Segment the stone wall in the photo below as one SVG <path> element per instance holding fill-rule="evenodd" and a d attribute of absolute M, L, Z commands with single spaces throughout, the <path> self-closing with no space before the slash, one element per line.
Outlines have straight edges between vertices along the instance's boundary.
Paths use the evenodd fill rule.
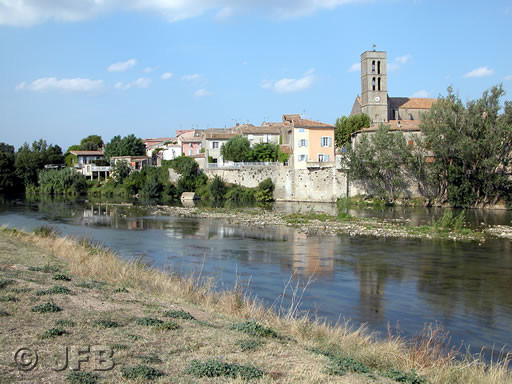
<path fill-rule="evenodd" d="M 343 197 L 347 195 L 347 188 L 346 177 L 344 173 L 334 167 L 315 169 L 294 169 L 280 165 L 269 167 L 248 167 L 241 169 L 228 169 L 224 168 L 210 169 L 205 170 L 205 174 L 210 178 L 217 176 L 221 177 L 225 182 L 236 184 L 251 188 L 257 187 L 260 182 L 267 178 L 271 178 L 276 187 L 274 194 L 275 199 L 279 201 L 299 201 L 322 202 L 335 202 L 338 197 Z"/>

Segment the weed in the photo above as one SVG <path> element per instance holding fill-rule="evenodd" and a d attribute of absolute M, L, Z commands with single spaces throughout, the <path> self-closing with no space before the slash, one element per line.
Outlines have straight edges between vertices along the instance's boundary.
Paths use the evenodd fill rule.
<path fill-rule="evenodd" d="M 128 349 L 128 346 L 123 344 L 114 343 L 109 345 L 114 351 L 119 351 Z"/>
<path fill-rule="evenodd" d="M 135 380 L 139 379 L 150 380 L 154 380 L 164 375 L 164 372 L 145 365 L 137 365 L 139 366 L 127 368 L 121 368 L 121 373 L 124 378 Z"/>
<path fill-rule="evenodd" d="M 182 310 L 168 310 L 170 311 L 165 311 L 163 315 L 167 317 L 179 319 L 190 320 L 195 320 L 195 318 L 189 313 Z"/>
<path fill-rule="evenodd" d="M 0 317 L 5 317 L 9 316 L 9 313 L 4 310 L 0 308 Z"/>
<path fill-rule="evenodd" d="M 137 325 L 148 326 L 156 326 L 160 325 L 164 323 L 163 321 L 156 318 L 148 317 L 144 317 L 142 318 L 137 318 L 135 321 Z"/>
<path fill-rule="evenodd" d="M 263 372 L 259 369 L 251 365 L 241 365 L 233 363 L 226 363 L 218 359 L 214 359 L 203 362 L 197 360 L 193 360 L 186 369 L 185 373 L 193 375 L 197 377 L 217 377 L 240 378 L 243 380 L 259 379 L 263 376 Z"/>
<path fill-rule="evenodd" d="M 55 273 L 59 272 L 59 267 L 50 265 L 51 264 L 47 264 L 42 267 L 29 267 L 28 269 L 29 271 L 33 271 L 47 273 Z"/>
<path fill-rule="evenodd" d="M 99 379 L 98 375 L 87 372 L 70 372 L 66 377 L 66 381 L 70 384 L 97 384 Z"/>
<path fill-rule="evenodd" d="M 363 374 L 370 374 L 371 372 L 369 368 L 365 365 L 359 361 L 355 359 L 347 357 L 336 357 L 332 356 L 328 358 L 331 360 L 327 367 L 327 372 L 331 375 L 343 375 L 347 373 L 347 372 Z"/>
<path fill-rule="evenodd" d="M 249 340 L 240 340 L 235 344 L 240 347 L 243 352 L 256 350 L 258 348 L 263 344 L 261 340 L 251 339 L 247 339 Z"/>
<path fill-rule="evenodd" d="M 5 296 L 0 297 L 0 302 L 17 302 L 18 300 L 15 296 L 9 295 Z"/>
<path fill-rule="evenodd" d="M 74 327 L 75 325 L 76 324 L 72 321 L 67 319 L 60 319 L 55 321 L 55 325 L 57 326 Z"/>
<path fill-rule="evenodd" d="M 14 281 L 12 280 L 0 280 L 0 289 L 2 289 L 10 285 L 14 284 Z"/>
<path fill-rule="evenodd" d="M 96 320 L 94 323 L 94 325 L 99 326 L 106 328 L 116 328 L 121 326 L 120 324 L 114 321 L 107 319 L 99 319 L 101 320 Z"/>
<path fill-rule="evenodd" d="M 116 293 L 128 293 L 128 290 L 127 289 L 123 287 L 118 287 L 120 288 L 116 288 L 113 292 Z"/>
<path fill-rule="evenodd" d="M 156 329 L 161 331 L 176 330 L 181 328 L 180 325 L 173 321 L 165 321 L 167 322 L 163 322 L 160 324 L 155 325 Z"/>
<path fill-rule="evenodd" d="M 70 279 L 67 275 L 61 274 L 56 274 L 53 276 L 53 280 L 62 281 L 71 281 L 71 277 Z"/>
<path fill-rule="evenodd" d="M 56 238 L 60 233 L 57 228 L 47 225 L 41 225 L 33 230 L 33 233 L 37 236 L 43 237 L 46 238 Z"/>
<path fill-rule="evenodd" d="M 410 384 L 426 384 L 427 382 L 426 378 L 422 377 L 423 376 L 418 376 L 414 369 L 410 372 L 406 373 L 398 370 L 390 369 L 384 373 L 383 372 L 383 376 L 387 377 L 396 381 L 396 382 Z"/>
<path fill-rule="evenodd" d="M 160 364 L 164 362 L 156 355 L 152 354 L 153 355 L 144 355 L 136 356 L 136 358 L 140 359 L 142 363 L 151 364 Z"/>
<path fill-rule="evenodd" d="M 51 302 L 47 302 L 47 303 L 34 306 L 31 310 L 32 312 L 43 313 L 52 313 L 61 311 L 62 309 L 53 303 Z"/>
<path fill-rule="evenodd" d="M 67 288 L 63 286 L 53 286 L 53 287 L 47 290 L 42 290 L 35 292 L 36 296 L 59 294 L 70 295 L 71 291 Z"/>
<path fill-rule="evenodd" d="M 132 334 L 128 334 L 127 336 L 130 340 L 135 341 L 143 339 L 143 337 L 138 335 Z"/>
<path fill-rule="evenodd" d="M 15 288 L 11 289 L 12 292 L 17 293 L 25 293 L 30 292 L 34 289 L 33 288 L 23 287 L 19 288 Z"/>
<path fill-rule="evenodd" d="M 248 334 L 252 336 L 263 337 L 269 337 L 278 338 L 279 336 L 277 332 L 271 328 L 266 327 L 260 324 L 254 320 L 233 324 L 229 329 L 236 330 Z"/>
<path fill-rule="evenodd" d="M 61 336 L 67 333 L 66 332 L 64 329 L 63 329 L 59 327 L 55 328 L 52 328 L 46 331 L 41 335 L 40 336 L 41 339 L 51 339 L 56 337 L 57 336 Z"/>

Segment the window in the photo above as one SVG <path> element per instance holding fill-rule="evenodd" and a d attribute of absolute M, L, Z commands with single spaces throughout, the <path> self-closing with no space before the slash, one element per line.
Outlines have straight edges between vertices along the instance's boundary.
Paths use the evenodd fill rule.
<path fill-rule="evenodd" d="M 381 79 L 379 76 L 378 81 L 378 89 L 380 92 L 381 88 Z"/>
<path fill-rule="evenodd" d="M 304 133 L 305 131 L 305 129 L 304 128 L 300 128 L 299 131 L 300 133 Z"/>
<path fill-rule="evenodd" d="M 332 138 L 327 136 L 323 136 L 321 139 L 321 147 L 331 147 L 332 145 Z"/>
<path fill-rule="evenodd" d="M 329 160 L 329 155 L 321 154 L 319 154 L 318 157 L 318 161 L 321 162 L 328 162 Z"/>
<path fill-rule="evenodd" d="M 190 147 L 193 148 L 193 143 L 190 143 Z"/>
<path fill-rule="evenodd" d="M 306 161 L 307 157 L 307 155 L 298 155 L 298 161 Z"/>
<path fill-rule="evenodd" d="M 190 157 L 193 153 L 193 150 L 191 149 L 189 149 L 189 155 Z"/>
<path fill-rule="evenodd" d="M 372 90 L 375 91 L 376 89 L 376 79 L 377 78 L 373 77 L 372 82 Z"/>
<path fill-rule="evenodd" d="M 305 139 L 301 139 L 300 141 L 299 139 L 298 146 L 301 147 L 307 147 L 307 140 Z"/>
<path fill-rule="evenodd" d="M 212 142 L 212 149 L 218 149 L 219 147 L 219 142 Z"/>
<path fill-rule="evenodd" d="M 372 74 L 376 73 L 375 72 L 375 61 L 372 61 Z"/>
<path fill-rule="evenodd" d="M 377 66 L 378 70 L 377 68 L 377 73 L 380 74 L 381 72 L 381 67 L 380 63 L 381 65 L 380 61 L 378 61 Z"/>
<path fill-rule="evenodd" d="M 254 135 L 253 134 L 249 134 L 248 136 L 248 140 L 253 140 L 254 139 Z"/>

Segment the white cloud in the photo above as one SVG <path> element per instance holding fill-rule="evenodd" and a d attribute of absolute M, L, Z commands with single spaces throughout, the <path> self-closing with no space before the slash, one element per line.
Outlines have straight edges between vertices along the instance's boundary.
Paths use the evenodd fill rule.
<path fill-rule="evenodd" d="M 392 61 L 388 63 L 387 68 L 388 72 L 391 72 L 400 69 L 401 66 L 409 62 L 412 57 L 413 56 L 409 54 L 405 54 L 405 55 L 397 57 Z"/>
<path fill-rule="evenodd" d="M 353 72 L 360 71 L 361 65 L 360 63 L 355 63 L 353 64 L 349 67 L 348 72 Z"/>
<path fill-rule="evenodd" d="M 56 91 L 79 92 L 88 92 L 97 90 L 103 87 L 103 80 L 94 80 L 82 78 L 59 79 L 52 77 L 42 78 L 36 80 L 29 84 L 22 82 L 16 86 L 16 90 L 28 90 L 37 92 Z"/>
<path fill-rule="evenodd" d="M 193 94 L 197 97 L 201 97 L 210 96 L 212 93 L 205 89 L 199 89 Z"/>
<path fill-rule="evenodd" d="M 148 67 L 144 68 L 143 72 L 146 73 L 151 73 L 158 69 L 158 67 L 156 66 L 154 67 Z"/>
<path fill-rule="evenodd" d="M 111 64 L 107 69 L 110 72 L 120 72 L 125 71 L 135 66 L 137 63 L 136 59 L 130 59 L 124 62 L 119 62 Z"/>
<path fill-rule="evenodd" d="M 494 72 L 494 71 L 490 69 L 486 66 L 482 67 L 480 67 L 473 70 L 469 72 L 464 75 L 465 78 L 476 78 L 489 76 L 495 73 Z"/>
<path fill-rule="evenodd" d="M 197 80 L 202 76 L 199 74 L 189 74 L 187 75 L 182 76 L 182 80 L 188 81 Z"/>
<path fill-rule="evenodd" d="M 199 16 L 209 11 L 215 11 L 215 17 L 221 21 L 237 13 L 257 13 L 278 19 L 285 19 L 303 16 L 325 9 L 332 9 L 347 4 L 364 3 L 370 0 L 219 0 L 79 0 L 0 0 L 0 25 L 28 26 L 38 24 L 50 20 L 72 22 L 92 18 L 104 14 L 118 12 L 152 12 L 171 22 Z M 386 0 L 373 0 L 377 2 Z"/>
<path fill-rule="evenodd" d="M 151 79 L 147 78 L 138 78 L 138 79 L 134 81 L 129 83 L 117 82 L 114 86 L 114 88 L 123 90 L 127 90 L 133 88 L 147 88 L 151 85 L 152 81 Z"/>
<path fill-rule="evenodd" d="M 420 90 L 414 93 L 413 93 L 411 97 L 416 98 L 428 98 L 432 95 L 431 94 L 429 91 L 425 90 Z"/>
<path fill-rule="evenodd" d="M 505 77 L 505 78 L 503 79 L 507 81 L 512 80 L 512 75 L 509 75 Z"/>
<path fill-rule="evenodd" d="M 169 72 L 166 72 L 162 74 L 161 77 L 162 80 L 167 80 L 173 77 L 174 76 L 173 73 Z"/>
<path fill-rule="evenodd" d="M 266 80 L 261 83 L 261 87 L 265 89 L 270 89 L 278 93 L 287 93 L 296 92 L 304 90 L 308 88 L 313 84 L 315 79 L 314 70 L 312 69 L 305 73 L 303 77 L 299 78 L 284 78 L 274 82 Z"/>

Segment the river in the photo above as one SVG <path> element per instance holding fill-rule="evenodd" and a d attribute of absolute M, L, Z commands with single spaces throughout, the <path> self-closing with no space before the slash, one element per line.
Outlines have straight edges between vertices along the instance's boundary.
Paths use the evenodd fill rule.
<path fill-rule="evenodd" d="M 137 258 L 157 268 L 215 277 L 217 289 L 231 289 L 237 280 L 253 296 L 278 309 L 290 308 L 292 300 L 292 287 L 299 287 L 298 294 L 301 298 L 301 310 L 333 322 L 350 319 L 355 326 L 366 322 L 371 329 L 385 334 L 388 324 L 394 328 L 398 322 L 401 332 L 409 336 L 419 333 L 427 323 L 441 323 L 450 334 L 452 343 L 456 346 L 463 342 L 476 353 L 482 348 L 512 350 L 512 334 L 509 329 L 512 324 L 512 244 L 509 240 L 488 240 L 483 243 L 430 240 L 339 236 L 306 236 L 289 227 L 259 229 L 231 224 L 219 220 L 183 218 L 168 216 L 149 216 L 145 207 L 122 207 L 96 203 L 56 201 L 29 202 L 0 199 L 0 224 L 30 230 L 42 224 L 54 225 L 63 234 L 90 238 L 113 249 L 126 259 Z M 355 215 L 407 218 L 416 223 L 426 223 L 442 212 L 422 209 L 402 210 L 358 211 L 350 211 Z M 510 211 L 471 211 L 467 215 L 474 228 L 486 223 L 511 225 Z M 275 211 L 317 210 L 328 212 L 334 211 L 333 205 L 275 204 Z M 311 283 L 302 291 L 309 279 Z"/>

